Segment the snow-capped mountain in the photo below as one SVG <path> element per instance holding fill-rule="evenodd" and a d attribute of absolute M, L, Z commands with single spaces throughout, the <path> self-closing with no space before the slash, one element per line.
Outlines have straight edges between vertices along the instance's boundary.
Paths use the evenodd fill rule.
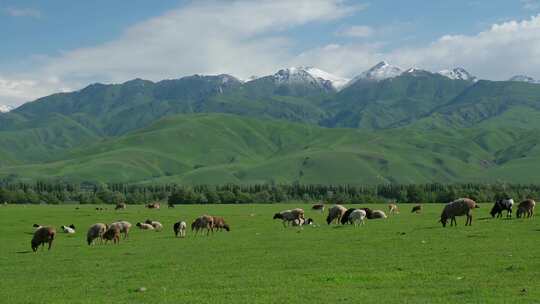
<path fill-rule="evenodd" d="M 292 68 L 282 69 L 272 76 L 277 83 L 286 83 L 290 84 L 301 83 L 309 83 L 320 86 L 327 89 L 335 89 L 337 90 L 343 87 L 349 80 L 345 78 L 339 77 L 314 67 L 290 67 Z"/>
<path fill-rule="evenodd" d="M 529 76 L 525 75 L 517 75 L 512 77 L 507 81 L 525 82 L 529 83 L 540 84 L 540 81 L 533 78 Z"/>
<path fill-rule="evenodd" d="M 458 80 L 475 81 L 478 79 L 463 68 L 459 67 L 457 68 L 451 69 L 447 69 L 439 71 L 438 74 L 449 78 L 454 80 Z"/>
<path fill-rule="evenodd" d="M 385 61 L 382 61 L 377 64 L 368 70 L 360 74 L 359 76 L 355 77 L 355 80 L 363 79 L 372 80 L 382 80 L 396 77 L 400 75 L 404 72 L 401 68 L 397 66 L 391 65 Z"/>
<path fill-rule="evenodd" d="M 11 106 L 7 105 L 1 105 L 0 103 L 0 113 L 5 113 L 11 111 L 13 108 Z"/>

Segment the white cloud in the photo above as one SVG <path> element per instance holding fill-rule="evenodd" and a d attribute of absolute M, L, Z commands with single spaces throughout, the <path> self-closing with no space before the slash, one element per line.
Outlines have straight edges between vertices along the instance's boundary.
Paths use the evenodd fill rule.
<path fill-rule="evenodd" d="M 138 24 L 128 29 L 117 39 L 106 44 L 66 52 L 58 57 L 49 59 L 40 67 L 33 71 L 18 74 L 13 78 L 30 79 L 41 84 L 43 79 L 54 78 L 60 79 L 57 86 L 80 87 L 92 82 L 119 82 L 138 77 L 154 80 L 178 77 L 197 73 L 204 74 L 228 73 L 241 77 L 248 77 L 272 72 L 293 56 L 290 52 L 292 42 L 283 36 L 283 32 L 293 27 L 313 22 L 321 22 L 338 19 L 365 7 L 350 5 L 341 0 L 316 0 L 276 1 L 272 0 L 258 1 L 238 0 L 240 1 L 214 1 L 196 2 L 165 14 Z M 4 94 L 0 92 L 0 102 L 11 96 L 19 96 L 23 94 Z M 34 96 L 28 92 L 28 97 Z"/>
<path fill-rule="evenodd" d="M 370 26 L 359 25 L 355 25 L 339 31 L 336 34 L 340 36 L 344 36 L 358 38 L 363 38 L 370 37 L 374 32 L 373 28 L 369 27 Z"/>
<path fill-rule="evenodd" d="M 474 74 L 484 79 L 503 80 L 517 74 L 527 74 L 536 78 L 540 78 L 540 24 L 540 15 L 521 21 L 511 21 L 493 25 L 487 30 L 474 35 L 446 35 L 425 46 L 403 47 L 387 51 L 384 44 L 352 44 L 333 45 L 317 48 L 303 52 L 295 59 L 302 64 L 312 64 L 340 75 L 351 77 L 370 67 L 382 59 L 405 68 L 416 67 L 435 71 L 445 68 L 459 66 L 464 67 Z"/>
<path fill-rule="evenodd" d="M 10 7 L 4 9 L 5 13 L 13 17 L 26 17 L 39 18 L 41 17 L 41 13 L 39 10 L 31 8 L 18 8 Z"/>

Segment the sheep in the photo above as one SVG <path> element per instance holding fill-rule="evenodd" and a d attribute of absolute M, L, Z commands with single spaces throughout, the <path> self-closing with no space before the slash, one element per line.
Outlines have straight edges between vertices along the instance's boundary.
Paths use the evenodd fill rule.
<path fill-rule="evenodd" d="M 154 227 L 150 224 L 138 222 L 136 225 L 138 227 L 143 230 L 154 230 Z"/>
<path fill-rule="evenodd" d="M 350 213 L 348 217 L 348 221 L 356 227 L 358 226 L 358 222 L 359 223 L 362 225 L 364 224 L 364 220 L 366 217 L 366 212 L 363 210 L 359 209 L 355 209 Z"/>
<path fill-rule="evenodd" d="M 116 204 L 115 210 L 124 209 L 128 208 L 126 207 L 128 206 L 124 203 L 118 203 L 120 204 Z"/>
<path fill-rule="evenodd" d="M 72 224 L 68 226 L 61 226 L 61 230 L 62 229 L 64 233 L 71 234 L 75 234 L 75 226 Z"/>
<path fill-rule="evenodd" d="M 109 226 L 114 226 L 118 227 L 120 233 L 123 233 L 123 238 L 126 239 L 128 238 L 129 232 L 132 225 L 132 224 L 126 221 L 118 221 L 110 224 Z"/>
<path fill-rule="evenodd" d="M 155 203 L 151 203 L 144 206 L 147 208 L 150 209 L 160 209 L 160 203 L 156 202 Z"/>
<path fill-rule="evenodd" d="M 309 219 L 296 219 L 293 221 L 292 222 L 292 226 L 296 226 L 313 225 L 314 223 L 314 222 L 312 218 L 307 218 Z"/>
<path fill-rule="evenodd" d="M 213 229 L 214 225 L 213 221 L 213 217 L 208 215 L 202 215 L 193 221 L 191 225 L 191 228 L 192 232 L 195 228 L 196 234 L 197 234 L 199 230 L 204 229 L 208 230 L 207 231 L 207 236 L 209 235 L 210 231 L 213 233 Z"/>
<path fill-rule="evenodd" d="M 514 199 L 508 198 L 506 199 L 497 200 L 492 208 L 490 212 L 492 218 L 495 218 L 495 215 L 497 215 L 497 218 L 502 217 L 502 211 L 505 210 L 507 211 L 507 218 L 510 218 L 512 215 L 512 208 L 514 203 Z"/>
<path fill-rule="evenodd" d="M 221 217 L 213 216 L 213 217 L 214 229 L 215 227 L 218 231 L 222 231 L 220 230 L 225 229 L 226 231 L 230 231 L 230 227 L 225 221 L 223 217 Z"/>
<path fill-rule="evenodd" d="M 460 216 L 467 215 L 466 225 L 472 225 L 472 210 L 479 207 L 477 203 L 473 200 L 468 198 L 460 198 L 447 204 L 444 208 L 442 212 L 440 221 L 443 227 L 446 227 L 447 222 L 450 217 L 451 221 L 450 226 L 456 225 L 457 227 L 457 222 L 455 218 L 456 216 Z"/>
<path fill-rule="evenodd" d="M 175 208 L 175 206 L 172 202 L 168 202 L 168 208 Z"/>
<path fill-rule="evenodd" d="M 173 226 L 173 228 L 175 235 L 175 237 L 178 237 L 179 234 L 181 238 L 184 238 L 186 234 L 187 225 L 186 222 L 182 221 L 178 221 L 180 222 L 176 222 Z"/>
<path fill-rule="evenodd" d="M 527 199 L 519 204 L 518 209 L 516 213 L 516 218 L 521 218 L 522 214 L 525 218 L 525 215 L 529 218 L 534 216 L 535 201 L 531 199 Z"/>
<path fill-rule="evenodd" d="M 107 225 L 102 223 L 97 223 L 90 226 L 90 227 L 87 233 L 87 241 L 88 245 L 92 245 L 95 239 L 99 238 L 101 242 L 103 239 L 103 235 L 106 231 L 107 229 Z"/>
<path fill-rule="evenodd" d="M 412 208 L 411 213 L 421 213 L 421 212 L 423 208 L 423 206 L 421 205 L 417 205 Z"/>
<path fill-rule="evenodd" d="M 54 228 L 50 227 L 42 226 L 35 231 L 33 237 L 31 241 L 31 247 L 34 252 L 36 252 L 39 246 L 41 245 L 43 250 L 45 242 L 46 243 L 48 243 L 48 250 L 50 250 L 56 234 L 56 230 Z"/>
<path fill-rule="evenodd" d="M 399 206 L 398 208 L 397 204 L 390 204 L 388 205 L 389 213 L 390 215 L 395 214 L 399 214 Z"/>
<path fill-rule="evenodd" d="M 162 230 L 163 229 L 163 225 L 159 222 L 157 221 L 153 221 L 148 219 L 144 222 L 147 224 L 152 225 L 155 231 L 158 232 Z"/>
<path fill-rule="evenodd" d="M 386 214 L 381 210 L 373 210 L 371 217 L 371 219 L 383 219 L 387 218 Z"/>
<path fill-rule="evenodd" d="M 105 243 L 107 243 L 107 241 L 113 241 L 113 244 L 118 244 L 120 241 L 120 229 L 118 225 L 112 225 L 114 226 L 109 226 L 105 233 L 103 235 L 103 239 L 105 239 Z"/>
<path fill-rule="evenodd" d="M 328 225 L 330 225 L 335 219 L 338 223 L 340 221 L 343 215 L 347 210 L 346 208 L 340 205 L 334 205 L 329 209 L 327 218 L 326 219 Z"/>
<path fill-rule="evenodd" d="M 366 217 L 369 219 L 373 219 L 373 210 L 372 210 L 369 208 L 360 208 L 360 210 L 362 210 L 366 213 Z"/>
<path fill-rule="evenodd" d="M 36 230 L 44 226 L 37 224 L 33 224 L 33 228 Z"/>
<path fill-rule="evenodd" d="M 312 210 L 317 211 L 321 213 L 323 213 L 325 209 L 325 208 L 324 204 L 320 203 L 316 204 L 315 203 L 312 207 Z"/>
<path fill-rule="evenodd" d="M 346 210 L 341 217 L 340 221 L 342 225 L 346 225 L 344 224 L 349 223 L 349 216 L 354 210 L 358 210 L 355 208 L 350 208 Z"/>
<path fill-rule="evenodd" d="M 294 208 L 296 209 L 289 210 L 285 210 L 278 213 L 274 214 L 273 219 L 281 219 L 284 226 L 285 227 L 290 224 L 290 222 L 294 221 L 296 219 L 304 219 L 304 210 L 300 208 Z"/>

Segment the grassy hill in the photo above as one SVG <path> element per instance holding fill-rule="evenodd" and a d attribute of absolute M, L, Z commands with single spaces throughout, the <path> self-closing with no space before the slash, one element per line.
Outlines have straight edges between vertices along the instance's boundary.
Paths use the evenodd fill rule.
<path fill-rule="evenodd" d="M 290 182 L 336 184 L 340 183 L 367 184 L 394 182 L 402 183 L 485 181 L 498 181 L 529 182 L 538 175 L 540 151 L 535 145 L 540 139 L 537 132 L 522 128 L 497 128 L 488 124 L 474 128 L 451 129 L 437 128 L 427 131 L 413 127 L 375 131 L 352 129 L 328 128 L 276 120 L 264 120 L 225 114 L 195 114 L 167 117 L 148 127 L 117 138 L 110 139 L 80 148 L 70 149 L 63 160 L 37 164 L 0 167 L 0 176 L 14 175 L 24 178 L 40 179 L 97 180 L 133 182 L 178 182 L 192 184 L 223 183 L 230 182 L 235 183 Z"/>

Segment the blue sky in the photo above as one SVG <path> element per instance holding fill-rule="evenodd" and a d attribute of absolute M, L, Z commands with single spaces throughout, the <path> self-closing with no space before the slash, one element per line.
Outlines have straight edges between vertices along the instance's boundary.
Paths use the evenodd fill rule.
<path fill-rule="evenodd" d="M 78 89 L 92 82 L 119 82 L 138 77 L 154 80 L 179 77 L 196 73 L 208 74 L 229 73 L 242 78 L 270 73 L 282 67 L 294 65 L 313 65 L 343 77 L 353 77 L 383 59 L 406 68 L 413 66 L 433 70 L 461 65 L 480 78 L 500 80 L 516 74 L 527 74 L 540 77 L 540 19 L 540 0 L 464 0 L 442 1 L 419 0 L 397 1 L 310 0 L 284 1 L 146 1 L 142 0 L 118 1 L 82 1 L 62 0 L 48 1 L 0 0 L 0 41 L 4 41 L 0 50 L 0 104 L 18 104 L 52 92 Z"/>

